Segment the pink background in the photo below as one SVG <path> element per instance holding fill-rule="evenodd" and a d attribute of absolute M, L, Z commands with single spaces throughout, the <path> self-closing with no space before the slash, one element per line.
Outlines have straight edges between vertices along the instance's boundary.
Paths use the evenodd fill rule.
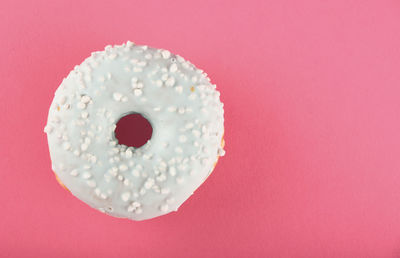
<path fill-rule="evenodd" d="M 400 1 L 231 1 L 76 1 L 3 1 L 0 6 L 0 231 L 0 257 L 255 257 L 400 257 Z M 43 129 L 54 91 L 72 68 L 95 50 L 100 50 L 107 44 L 119 44 L 129 39 L 135 42 L 168 49 L 185 57 L 207 72 L 222 93 L 222 100 L 225 104 L 227 155 L 221 159 L 212 175 L 181 208 L 179 212 L 143 222 L 135 222 L 106 216 L 80 202 L 57 184 L 51 170 L 46 138 Z"/>

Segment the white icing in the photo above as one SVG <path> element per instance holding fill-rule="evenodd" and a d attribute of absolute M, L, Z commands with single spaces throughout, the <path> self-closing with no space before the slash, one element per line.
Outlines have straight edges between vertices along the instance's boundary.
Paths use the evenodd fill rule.
<path fill-rule="evenodd" d="M 136 220 L 148 219 L 174 211 L 199 187 L 211 172 L 218 157 L 226 154 L 220 145 L 223 135 L 223 105 L 220 101 L 219 94 L 209 80 L 206 74 L 181 57 L 171 54 L 169 51 L 134 45 L 131 41 L 119 46 L 106 46 L 104 51 L 95 52 L 81 64 L 75 67 L 63 81 L 57 90 L 49 111 L 47 124 L 44 130 L 47 134 L 53 170 L 68 189 L 77 197 L 91 206 L 116 217 L 124 217 Z M 151 123 L 153 130 L 152 138 L 143 146 L 138 148 L 119 145 L 113 132 L 119 119 L 130 113 L 139 113 Z"/>

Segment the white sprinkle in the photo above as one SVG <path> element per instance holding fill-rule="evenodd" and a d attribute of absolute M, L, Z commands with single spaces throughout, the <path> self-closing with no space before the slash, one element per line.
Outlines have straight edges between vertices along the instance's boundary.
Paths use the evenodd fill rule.
<path fill-rule="evenodd" d="M 46 125 L 44 128 L 44 132 L 47 133 L 51 133 L 53 131 L 53 127 L 50 125 Z"/>
<path fill-rule="evenodd" d="M 182 164 L 178 166 L 178 170 L 181 171 L 182 171 L 186 170 L 187 166 L 183 164 Z"/>
<path fill-rule="evenodd" d="M 182 86 L 179 86 L 175 87 L 175 90 L 179 93 L 181 94 L 183 91 L 183 87 Z"/>
<path fill-rule="evenodd" d="M 95 190 L 95 194 L 98 196 L 100 196 L 101 192 L 99 188 L 96 188 Z"/>
<path fill-rule="evenodd" d="M 181 177 L 177 177 L 176 180 L 176 181 L 178 184 L 182 184 L 184 180 L 183 181 L 183 177 L 179 176 Z"/>
<path fill-rule="evenodd" d="M 167 50 L 163 50 L 161 53 L 162 57 L 165 59 L 169 58 L 170 56 L 170 52 Z"/>
<path fill-rule="evenodd" d="M 177 61 L 181 63 L 185 61 L 184 58 L 178 55 L 176 55 Z"/>
<path fill-rule="evenodd" d="M 142 205 L 138 202 L 135 201 L 131 203 L 131 207 L 136 208 L 142 207 L 140 206 Z"/>
<path fill-rule="evenodd" d="M 116 92 L 112 94 L 114 95 L 113 96 L 114 100 L 119 101 L 121 100 L 122 96 L 122 94 L 120 93 Z"/>
<path fill-rule="evenodd" d="M 224 156 L 225 154 L 225 150 L 224 150 L 221 148 L 219 148 L 218 151 L 218 156 Z"/>
<path fill-rule="evenodd" d="M 164 81 L 166 81 L 168 79 L 168 75 L 169 74 L 165 73 L 161 76 L 161 80 Z"/>
<path fill-rule="evenodd" d="M 130 48 L 135 44 L 133 42 L 129 41 L 127 41 L 126 45 L 129 49 Z"/>
<path fill-rule="evenodd" d="M 170 66 L 169 71 L 173 73 L 177 71 L 178 69 L 177 65 L 178 64 L 174 63 Z"/>
<path fill-rule="evenodd" d="M 144 67 L 142 66 L 146 66 L 147 63 L 144 61 L 140 61 L 142 62 L 138 62 L 138 65 Z"/>
<path fill-rule="evenodd" d="M 86 108 L 86 104 L 85 104 L 81 102 L 80 101 L 77 105 L 78 109 L 85 109 Z"/>
<path fill-rule="evenodd" d="M 198 79 L 197 78 L 196 76 L 193 76 L 191 79 L 193 83 L 196 83 Z"/>
<path fill-rule="evenodd" d="M 114 167 L 110 169 L 109 168 L 108 173 L 115 177 L 116 175 L 117 177 L 118 172 L 118 168 L 116 167 Z"/>
<path fill-rule="evenodd" d="M 131 84 L 133 84 L 137 82 L 138 80 L 138 78 L 136 77 L 132 77 L 131 80 Z"/>
<path fill-rule="evenodd" d="M 176 175 L 176 171 L 175 167 L 171 166 L 169 169 L 169 173 L 171 176 L 175 176 Z"/>
<path fill-rule="evenodd" d="M 137 208 L 135 211 L 136 214 L 140 214 L 144 211 L 140 208 Z"/>
<path fill-rule="evenodd" d="M 80 154 L 79 150 L 76 150 L 72 153 L 76 156 L 79 156 Z"/>
<path fill-rule="evenodd" d="M 131 150 L 132 149 L 127 149 L 127 151 L 125 153 L 126 158 L 131 158 L 133 154 Z"/>
<path fill-rule="evenodd" d="M 62 163 L 60 163 L 59 166 L 58 166 L 61 171 L 63 171 L 65 169 L 65 165 Z M 53 170 L 54 170 L 54 169 L 53 168 Z"/>
<path fill-rule="evenodd" d="M 85 137 L 84 141 L 86 144 L 90 144 L 91 142 L 90 138 L 89 137 Z"/>
<path fill-rule="evenodd" d="M 71 144 L 69 142 L 65 142 L 63 145 L 64 150 L 69 150 L 71 148 Z"/>
<path fill-rule="evenodd" d="M 115 53 L 113 53 L 108 56 L 110 60 L 112 60 L 116 58 L 117 56 L 117 54 Z"/>
<path fill-rule="evenodd" d="M 83 111 L 81 114 L 81 117 L 85 119 L 88 118 L 89 114 L 87 111 Z"/>
<path fill-rule="evenodd" d="M 185 112 L 185 108 L 184 107 L 180 107 L 179 109 L 178 107 L 178 113 L 180 114 L 184 114 Z"/>
<path fill-rule="evenodd" d="M 91 180 L 87 181 L 87 184 L 88 186 L 93 188 L 96 187 L 96 182 L 94 180 Z"/>
<path fill-rule="evenodd" d="M 190 129 L 193 128 L 194 124 L 192 123 L 187 123 L 185 126 L 186 129 Z"/>
<path fill-rule="evenodd" d="M 160 174 L 160 175 L 156 177 L 156 180 L 160 182 L 162 182 L 166 180 L 167 178 L 165 174 Z"/>
<path fill-rule="evenodd" d="M 135 170 L 132 170 L 131 174 L 135 177 L 139 177 L 140 176 L 140 172 L 138 170 L 134 169 Z"/>
<path fill-rule="evenodd" d="M 160 206 L 160 210 L 163 212 L 167 212 L 169 207 L 168 208 L 168 204 L 164 204 Z"/>
<path fill-rule="evenodd" d="M 187 137 L 185 135 L 181 135 L 180 137 L 179 135 L 179 142 L 182 142 L 183 143 L 187 141 Z"/>
<path fill-rule="evenodd" d="M 192 130 L 193 135 L 196 137 L 200 137 L 201 134 L 200 131 L 196 130 Z"/>
<path fill-rule="evenodd" d="M 128 168 L 129 167 L 124 164 L 122 164 L 119 166 L 119 170 L 122 171 L 126 171 Z"/>
<path fill-rule="evenodd" d="M 161 191 L 162 194 L 168 194 L 170 191 L 170 189 L 168 188 L 162 188 Z"/>
<path fill-rule="evenodd" d="M 160 107 L 156 107 L 152 109 L 157 112 L 161 110 L 161 108 Z"/>
<path fill-rule="evenodd" d="M 84 94 L 81 98 L 81 102 L 85 104 L 89 103 L 91 99 L 89 96 L 85 95 Z"/>
<path fill-rule="evenodd" d="M 140 67 L 134 67 L 133 70 L 135 72 L 141 72 L 144 70 Z"/>
<path fill-rule="evenodd" d="M 172 87 L 174 85 L 175 81 L 174 77 L 170 77 L 166 80 L 165 85 L 168 87 Z"/>
<path fill-rule="evenodd" d="M 169 106 L 167 110 L 169 111 L 167 112 L 175 112 L 176 111 L 176 107 L 171 106 L 170 107 Z"/>
<path fill-rule="evenodd" d="M 85 143 L 84 142 L 81 146 L 81 150 L 84 151 L 88 149 L 88 145 Z"/>
<path fill-rule="evenodd" d="M 59 101 L 60 106 L 61 105 L 65 104 L 66 100 L 66 96 L 62 96 Z"/>
<path fill-rule="evenodd" d="M 123 182 L 125 186 L 128 186 L 130 182 L 129 179 L 125 179 Z"/>
<path fill-rule="evenodd" d="M 82 175 L 82 178 L 85 179 L 89 179 L 92 175 L 88 172 L 84 172 Z"/>
<path fill-rule="evenodd" d="M 161 80 L 157 80 L 156 83 L 157 86 L 160 87 L 162 86 L 162 81 Z"/>
<path fill-rule="evenodd" d="M 193 93 L 191 93 L 188 98 L 191 100 L 192 100 L 196 99 L 197 95 Z"/>
<path fill-rule="evenodd" d="M 121 199 L 125 202 L 127 202 L 129 199 L 131 195 L 129 192 L 125 192 L 121 195 Z"/>
<path fill-rule="evenodd" d="M 154 185 L 152 189 L 153 189 L 154 192 L 159 193 L 160 193 L 160 187 L 156 185 Z"/>
<path fill-rule="evenodd" d="M 78 175 L 78 171 L 75 169 L 71 171 L 70 174 L 70 175 L 75 177 L 76 176 Z"/>
<path fill-rule="evenodd" d="M 143 91 L 142 93 L 142 90 L 138 89 L 134 89 L 134 94 L 135 96 L 139 96 L 142 95 Z"/>
<path fill-rule="evenodd" d="M 145 183 L 144 186 L 146 189 L 149 189 L 154 185 L 155 181 L 153 178 L 148 178 Z"/>

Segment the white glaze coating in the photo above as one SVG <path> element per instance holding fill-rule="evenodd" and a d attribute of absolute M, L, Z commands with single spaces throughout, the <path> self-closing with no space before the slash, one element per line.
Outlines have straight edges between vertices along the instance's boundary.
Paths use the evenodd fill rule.
<path fill-rule="evenodd" d="M 89 205 L 113 216 L 141 220 L 152 218 L 174 211 L 200 186 L 212 171 L 217 159 L 225 153 L 221 146 L 224 129 L 223 106 L 219 98 L 219 93 L 210 82 L 206 74 L 184 59 L 165 50 L 156 49 L 145 46 L 137 46 L 129 42 L 118 46 L 107 46 L 104 51 L 95 52 L 67 76 L 56 91 L 51 105 L 45 130 L 47 134 L 53 170 L 65 186 L 77 197 Z M 153 130 L 152 138 L 142 147 L 136 148 L 119 145 L 114 135 L 114 130 L 119 119 L 130 113 L 140 113 L 151 123 Z"/>

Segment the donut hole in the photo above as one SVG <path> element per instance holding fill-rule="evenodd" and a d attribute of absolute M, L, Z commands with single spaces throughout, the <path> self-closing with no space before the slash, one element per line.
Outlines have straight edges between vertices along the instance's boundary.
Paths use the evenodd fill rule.
<path fill-rule="evenodd" d="M 148 142 L 151 138 L 153 129 L 149 121 L 140 114 L 136 113 L 132 113 L 122 117 L 116 124 L 116 128 L 114 132 L 115 136 L 118 141 L 118 143 L 124 145 L 132 147 L 138 148 L 142 146 Z"/>

